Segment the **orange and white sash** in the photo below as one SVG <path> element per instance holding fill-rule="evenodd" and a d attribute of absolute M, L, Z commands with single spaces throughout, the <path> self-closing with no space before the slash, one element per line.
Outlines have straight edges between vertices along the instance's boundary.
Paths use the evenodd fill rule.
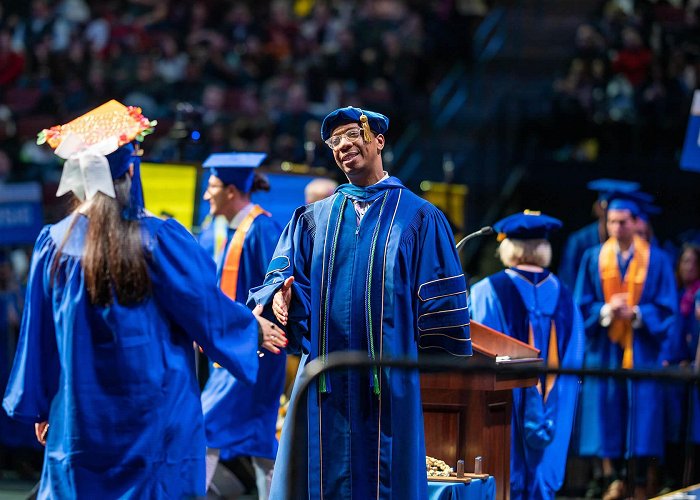
<path fill-rule="evenodd" d="M 237 228 L 224 258 L 223 266 L 220 281 L 220 288 L 231 300 L 236 300 L 237 282 L 241 256 L 244 240 L 254 220 L 260 215 L 264 214 L 268 216 L 271 215 L 258 205 L 254 205 L 252 209 Z"/>
<path fill-rule="evenodd" d="M 634 251 L 626 273 L 622 280 L 617 257 L 617 253 L 619 246 L 616 239 L 611 237 L 602 245 L 599 257 L 599 271 L 605 303 L 609 303 L 612 296 L 618 293 L 627 293 L 627 302 L 630 307 L 638 305 L 646 280 L 649 262 L 650 247 L 647 241 L 639 237 L 635 236 L 633 241 Z M 631 369 L 633 365 L 633 330 L 631 320 L 613 319 L 608 329 L 608 335 L 611 341 L 620 345 L 623 349 L 622 368 Z"/>
<path fill-rule="evenodd" d="M 224 294 L 233 300 L 236 300 L 237 283 L 240 259 L 245 238 L 254 220 L 260 215 L 264 214 L 268 216 L 271 215 L 258 205 L 254 205 L 253 207 L 235 231 L 225 256 L 220 281 L 220 288 Z M 214 363 L 214 368 L 221 368 L 221 365 Z"/>

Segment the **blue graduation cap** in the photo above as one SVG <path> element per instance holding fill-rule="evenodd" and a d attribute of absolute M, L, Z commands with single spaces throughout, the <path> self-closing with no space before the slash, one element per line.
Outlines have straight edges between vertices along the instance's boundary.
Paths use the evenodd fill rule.
<path fill-rule="evenodd" d="M 506 238 L 519 239 L 546 239 L 550 233 L 557 230 L 563 226 L 562 222 L 558 219 L 545 215 L 538 211 L 525 210 L 524 212 L 511 215 L 500 220 L 493 225 L 494 230 L 498 233 L 498 241 L 502 241 Z"/>
<path fill-rule="evenodd" d="M 255 169 L 267 158 L 267 153 L 251 152 L 240 153 L 236 152 L 230 153 L 218 153 L 210 155 L 203 163 L 201 167 L 210 169 L 210 175 L 217 177 L 226 185 L 233 185 L 239 190 L 244 193 L 250 192 L 253 182 Z"/>
<path fill-rule="evenodd" d="M 639 217 L 648 222 L 651 216 L 659 215 L 662 211 L 661 208 L 651 203 L 645 203 L 640 208 L 640 212 Z"/>
<path fill-rule="evenodd" d="M 641 215 L 645 206 L 650 206 L 654 199 L 653 195 L 638 191 L 633 191 L 631 192 L 613 192 L 609 194 L 607 210 L 629 210 L 634 217 L 637 217 Z"/>
<path fill-rule="evenodd" d="M 623 180 L 605 178 L 601 178 L 588 182 L 587 187 L 591 190 L 599 192 L 599 201 L 607 201 L 612 193 L 634 192 L 640 189 L 640 184 L 636 182 Z"/>
<path fill-rule="evenodd" d="M 351 123 L 356 123 L 362 127 L 366 134 L 371 130 L 379 134 L 383 134 L 388 130 L 389 122 L 389 118 L 380 113 L 364 110 L 350 106 L 334 110 L 325 117 L 322 123 L 321 130 L 321 137 L 325 142 L 331 135 L 333 130 L 339 126 Z M 367 137 L 364 138 L 367 142 Z"/>

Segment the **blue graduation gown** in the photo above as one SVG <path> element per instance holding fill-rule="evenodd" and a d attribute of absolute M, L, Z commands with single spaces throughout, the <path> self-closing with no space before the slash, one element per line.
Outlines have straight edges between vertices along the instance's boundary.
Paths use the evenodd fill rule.
<path fill-rule="evenodd" d="M 290 351 L 303 354 L 300 373 L 305 363 L 325 353 L 353 350 L 368 353 L 369 358 L 416 358 L 421 351 L 441 351 L 464 357 L 471 354 L 466 301 L 466 284 L 449 226 L 442 212 L 406 189 L 395 177 L 370 187 L 373 202 L 358 225 L 351 198 L 354 186 L 342 185 L 332 197 L 297 209 L 280 239 L 263 286 L 253 289 L 248 302 L 268 305 L 285 278 L 295 276 L 287 330 Z M 385 368 L 378 370 L 341 370 L 313 383 L 306 397 L 300 400 L 299 427 L 306 438 L 294 444 L 292 456 L 308 474 L 292 478 L 286 452 L 291 448 L 289 422 L 285 420 L 270 498 L 285 498 L 285 487 L 292 481 L 302 489 L 299 498 L 427 498 L 424 433 L 418 373 Z"/>
<path fill-rule="evenodd" d="M 572 233 L 567 239 L 562 252 L 558 273 L 559 280 L 572 291 L 575 286 L 580 264 L 586 250 L 595 246 L 601 244 L 599 232 L 599 223 L 596 221 Z"/>
<path fill-rule="evenodd" d="M 535 347 L 541 350 L 540 356 L 547 362 L 552 320 L 556 327 L 559 366 L 567 368 L 580 368 L 583 358 L 584 336 L 582 319 L 570 293 L 550 271 L 533 273 L 513 268 L 484 279 L 471 287 L 469 310 L 473 319 L 517 339 L 527 343 L 531 325 Z M 567 454 L 577 402 L 579 381 L 576 377 L 558 376 L 545 401 L 536 387 L 513 389 L 512 437 L 511 442 L 511 499 L 552 499 L 563 484 Z"/>
<path fill-rule="evenodd" d="M 700 415 L 695 407 L 698 394 L 696 388 L 691 385 L 679 383 L 666 383 L 663 387 L 665 435 L 666 442 L 679 443 L 685 441 L 688 425 L 687 418 L 692 418 L 690 423 L 691 441 L 698 433 L 695 429 L 700 427 Z M 694 307 L 687 316 L 680 312 L 675 323 L 663 345 L 661 359 L 668 362 L 670 366 L 676 366 L 682 361 L 692 363 L 695 358 L 700 323 L 695 317 Z M 693 413 L 689 413 L 689 396 L 692 407 Z M 681 289 L 678 294 L 679 298 L 685 290 Z"/>
<path fill-rule="evenodd" d="M 193 340 L 213 358 L 238 377 L 252 383 L 257 375 L 257 321 L 246 307 L 229 300 L 217 287 L 214 263 L 182 225 L 172 219 L 165 221 L 150 216 L 140 220 L 153 294 L 139 305 L 99 307 L 91 305 L 84 285 L 81 261 L 88 219 L 78 214 L 43 229 L 34 248 L 18 349 L 3 404 L 9 416 L 31 423 L 49 420 L 49 428 L 39 498 L 179 498 L 205 493 L 205 445 L 203 420 L 194 363 Z M 78 218 L 58 263 L 55 281 L 50 285 L 51 270 L 58 250 L 74 217 Z"/>
<path fill-rule="evenodd" d="M 255 384 L 246 384 L 239 381 L 225 369 L 210 364 L 210 376 L 202 393 L 202 405 L 204 413 L 207 446 L 220 449 L 222 458 L 227 459 L 239 456 L 250 456 L 274 459 L 277 451 L 276 426 L 280 397 L 284 388 L 286 357 L 284 352 L 278 355 L 263 351 L 263 356 L 259 360 L 259 372 Z M 278 225 L 269 217 L 263 214 L 255 219 L 247 233 L 243 245 L 240 261 L 236 292 L 236 301 L 244 303 L 251 287 L 261 285 L 281 231 Z M 218 268 L 219 280 L 223 266 L 223 258 Z M 228 251 L 229 240 L 223 255 Z"/>
<path fill-rule="evenodd" d="M 627 381 L 590 377 L 583 380 L 581 409 L 579 413 L 580 441 L 577 445 L 577 453 L 583 456 L 594 456 L 610 458 L 663 455 L 663 404 L 655 404 L 663 387 L 653 380 Z M 673 272 L 666 258 L 658 247 L 651 245 L 648 272 L 638 306 L 642 315 L 643 325 L 633 331 L 633 367 L 638 368 L 661 368 L 662 345 L 676 320 L 678 302 Z M 583 315 L 586 334 L 584 366 L 591 368 L 621 368 L 623 351 L 618 345 L 611 342 L 606 328 L 600 325 L 600 311 L 605 302 L 599 272 L 599 258 L 601 244 L 585 252 L 577 281 L 575 297 Z"/>

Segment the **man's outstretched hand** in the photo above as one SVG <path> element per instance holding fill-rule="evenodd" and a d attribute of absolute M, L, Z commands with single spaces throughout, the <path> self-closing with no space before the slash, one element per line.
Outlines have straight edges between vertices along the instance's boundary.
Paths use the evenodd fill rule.
<path fill-rule="evenodd" d="M 256 318 L 259 324 L 262 335 L 262 339 L 261 346 L 267 350 L 275 354 L 279 354 L 281 352 L 279 348 L 283 348 L 287 346 L 287 340 L 285 332 L 273 323 L 261 316 L 263 309 L 263 304 L 259 304 L 253 309 L 253 314 Z"/>
<path fill-rule="evenodd" d="M 281 288 L 274 295 L 272 303 L 272 309 L 275 316 L 280 323 L 285 326 L 287 326 L 289 306 L 291 302 L 292 294 L 292 285 L 294 281 L 294 277 L 292 276 L 285 280 Z"/>

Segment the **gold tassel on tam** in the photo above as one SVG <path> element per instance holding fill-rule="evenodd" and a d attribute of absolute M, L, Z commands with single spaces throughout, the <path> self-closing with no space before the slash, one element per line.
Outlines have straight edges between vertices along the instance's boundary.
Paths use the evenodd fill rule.
<path fill-rule="evenodd" d="M 367 116 L 363 113 L 362 113 L 360 117 L 361 126 L 363 130 L 364 140 L 368 143 L 372 141 L 372 138 Z"/>

